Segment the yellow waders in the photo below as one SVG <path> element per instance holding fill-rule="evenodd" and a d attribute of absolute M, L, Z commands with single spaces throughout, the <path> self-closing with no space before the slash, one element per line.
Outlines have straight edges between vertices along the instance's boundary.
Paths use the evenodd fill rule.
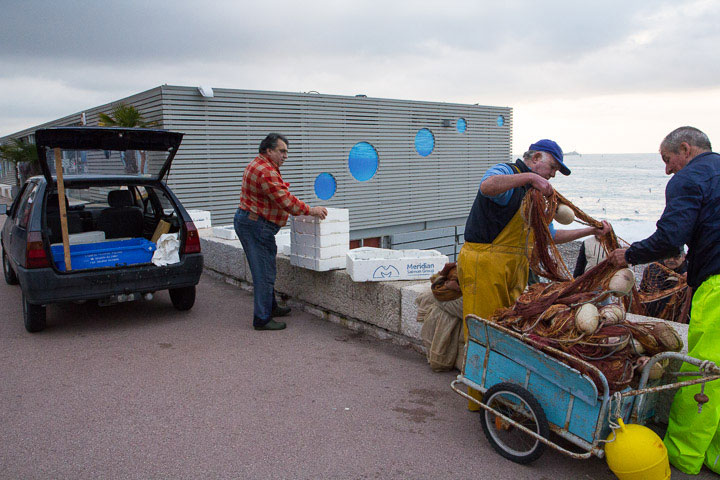
<path fill-rule="evenodd" d="M 664 439 L 670 462 L 678 469 L 688 474 L 698 474 L 704 464 L 714 472 L 720 474 L 720 380 L 706 383 L 704 390 L 709 400 L 698 414 L 698 406 L 693 397 L 700 392 L 700 385 L 695 385 L 681 388 L 676 394 L 671 407 L 667 431 Z M 720 366 L 720 275 L 714 275 L 703 282 L 693 296 L 691 314 L 688 333 L 688 355 L 695 358 L 712 361 Z M 697 371 L 696 367 L 684 363 L 681 371 Z M 684 380 L 698 377 L 683 377 Z"/>
<path fill-rule="evenodd" d="M 491 244 L 465 242 L 458 256 L 458 277 L 463 296 L 463 329 L 466 346 L 468 339 L 468 331 L 465 317 L 470 313 L 488 320 L 498 308 L 512 306 L 527 286 L 529 267 L 525 248 L 532 248 L 532 235 L 528 236 L 529 229 L 522 218 L 522 206 Z M 477 390 L 470 388 L 468 393 L 479 400 L 483 397 Z M 474 412 L 481 409 L 470 400 L 468 409 Z"/>

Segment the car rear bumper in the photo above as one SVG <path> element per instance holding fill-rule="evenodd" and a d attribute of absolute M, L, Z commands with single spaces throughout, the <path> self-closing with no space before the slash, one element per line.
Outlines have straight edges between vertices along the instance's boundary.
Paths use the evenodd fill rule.
<path fill-rule="evenodd" d="M 28 303 L 35 304 L 46 304 L 80 300 L 100 299 L 114 295 L 138 292 L 142 293 L 198 285 L 203 268 L 203 254 L 187 254 L 180 263 L 160 267 L 146 264 L 128 267 L 97 270 L 79 270 L 67 273 L 57 271 L 52 268 L 28 269 L 18 266 L 16 273 Z"/>

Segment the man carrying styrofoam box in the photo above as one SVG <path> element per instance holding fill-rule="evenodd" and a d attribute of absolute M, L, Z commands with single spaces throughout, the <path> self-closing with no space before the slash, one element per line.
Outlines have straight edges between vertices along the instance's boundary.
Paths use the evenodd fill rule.
<path fill-rule="evenodd" d="M 349 209 L 328 208 L 328 216 L 323 220 L 307 216 L 300 216 L 292 217 L 291 230 L 290 256 L 291 264 L 295 266 L 318 271 L 324 271 L 345 268 L 345 254 L 349 249 Z"/>
<path fill-rule="evenodd" d="M 440 271 L 448 261 L 448 257 L 435 250 L 396 250 L 367 247 L 350 250 L 346 255 L 347 272 L 355 282 L 429 279 L 431 275 Z"/>

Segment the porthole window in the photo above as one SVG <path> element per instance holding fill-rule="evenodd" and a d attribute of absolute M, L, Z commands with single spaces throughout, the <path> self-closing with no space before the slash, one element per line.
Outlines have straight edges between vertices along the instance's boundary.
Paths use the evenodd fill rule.
<path fill-rule="evenodd" d="M 457 121 L 456 127 L 458 132 L 463 134 L 466 130 L 467 126 L 466 120 L 460 117 Z"/>
<path fill-rule="evenodd" d="M 353 146 L 349 154 L 348 160 L 348 164 L 350 172 L 355 179 L 359 181 L 366 181 L 372 178 L 375 174 L 378 168 L 379 160 L 377 152 L 373 146 L 366 142 L 359 142 Z"/>
<path fill-rule="evenodd" d="M 496 120 L 496 123 L 498 127 L 502 127 L 504 125 L 505 121 L 504 117 L 501 115 L 499 115 Z"/>
<path fill-rule="evenodd" d="M 418 131 L 415 138 L 415 147 L 417 152 L 422 156 L 427 156 L 431 154 L 434 149 L 434 137 L 431 131 L 427 128 L 423 128 Z"/>
<path fill-rule="evenodd" d="M 314 183 L 314 187 L 315 193 L 318 198 L 322 200 L 327 200 L 333 197 L 336 191 L 337 186 L 335 178 L 331 174 L 327 173 L 320 173 L 316 178 Z"/>

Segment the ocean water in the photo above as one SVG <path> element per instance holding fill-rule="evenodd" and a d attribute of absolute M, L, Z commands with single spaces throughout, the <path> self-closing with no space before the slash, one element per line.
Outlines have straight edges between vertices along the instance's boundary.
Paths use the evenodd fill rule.
<path fill-rule="evenodd" d="M 593 218 L 610 222 L 618 236 L 631 243 L 649 237 L 655 230 L 655 225 L 663 211 L 665 203 L 664 193 L 666 185 L 671 177 L 665 174 L 664 165 L 658 153 L 647 154 L 589 154 L 565 156 L 565 162 L 573 173 L 567 177 L 558 173 L 551 183 L 556 190 Z"/>

